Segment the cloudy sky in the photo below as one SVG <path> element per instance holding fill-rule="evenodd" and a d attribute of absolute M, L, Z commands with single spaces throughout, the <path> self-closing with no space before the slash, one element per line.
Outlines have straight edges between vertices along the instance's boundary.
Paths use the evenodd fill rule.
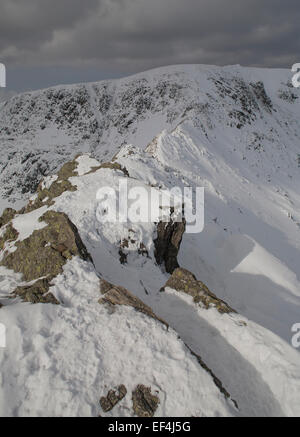
<path fill-rule="evenodd" d="M 258 66 L 290 68 L 293 63 L 300 62 L 300 0 L 83 0 L 0 0 L 0 61 L 7 66 L 7 88 L 18 90 L 39 88 L 61 83 L 98 80 L 122 76 L 162 65 L 189 63 L 203 63 L 220 65 L 235 64 Z"/>

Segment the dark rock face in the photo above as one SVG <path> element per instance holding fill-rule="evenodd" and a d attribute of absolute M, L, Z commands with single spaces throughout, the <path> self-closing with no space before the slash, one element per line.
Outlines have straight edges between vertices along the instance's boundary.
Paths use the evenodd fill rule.
<path fill-rule="evenodd" d="M 199 303 L 203 305 L 207 309 L 212 306 L 216 307 L 220 313 L 227 313 L 236 312 L 232 308 L 210 291 L 206 285 L 202 282 L 197 280 L 193 274 L 187 270 L 182 268 L 177 268 L 167 282 L 162 290 L 168 287 L 187 294 L 193 297 L 195 303 Z"/>
<path fill-rule="evenodd" d="M 150 307 L 145 304 L 126 289 L 122 287 L 113 285 L 106 281 L 101 278 L 100 285 L 100 292 L 104 295 L 99 301 L 100 304 L 108 304 L 112 306 L 117 305 L 121 305 L 133 307 L 137 311 L 141 312 L 154 319 L 162 323 L 168 327 L 168 324 L 163 320 L 157 317 Z"/>
<path fill-rule="evenodd" d="M 109 391 L 106 397 L 101 397 L 100 402 L 101 407 L 104 412 L 108 412 L 112 410 L 116 404 L 122 400 L 126 395 L 127 394 L 127 390 L 125 386 L 124 385 L 120 385 L 117 389 L 117 391 L 113 390 Z"/>
<path fill-rule="evenodd" d="M 164 264 L 167 273 L 172 274 L 175 269 L 179 267 L 177 257 L 184 232 L 185 232 L 186 223 L 184 220 L 181 222 L 175 222 L 171 220 L 170 222 L 159 222 L 157 226 L 157 237 L 154 241 L 155 249 L 154 253 L 156 261 L 159 265 Z"/>
<path fill-rule="evenodd" d="M 147 387 L 140 384 L 135 389 L 132 394 L 133 408 L 135 414 L 139 417 L 153 417 L 160 401 L 159 398 L 151 393 L 151 387 Z"/>
<path fill-rule="evenodd" d="M 18 287 L 13 294 L 20 297 L 24 300 L 34 303 L 58 303 L 51 294 L 47 294 L 49 290 L 51 280 L 62 272 L 66 262 L 74 256 L 78 256 L 87 261 L 93 262 L 84 244 L 81 239 L 76 227 L 69 219 L 66 214 L 53 211 L 47 211 L 39 220 L 47 223 L 46 227 L 35 231 L 25 240 L 15 242 L 16 250 L 13 252 L 5 252 L 1 264 L 18 273 L 22 273 L 25 281 L 29 282 L 39 280 L 32 285 L 27 285 L 23 287 Z M 6 239 L 3 244 L 9 240 L 17 238 L 17 234 L 11 225 L 12 231 L 3 235 Z"/>

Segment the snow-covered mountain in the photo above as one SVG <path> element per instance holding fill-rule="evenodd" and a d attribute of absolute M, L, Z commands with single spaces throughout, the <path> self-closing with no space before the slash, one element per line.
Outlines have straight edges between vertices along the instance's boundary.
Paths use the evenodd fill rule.
<path fill-rule="evenodd" d="M 222 68 L 196 65 L 161 68 L 120 80 L 53 88 L 16 96 L 0 106 L 1 207 L 14 204 L 19 211 L 5 210 L 0 223 L 0 320 L 7 328 L 7 347 L 0 350 L 2 381 L 0 392 L 0 411 L 2 415 L 78 415 L 255 416 L 300 415 L 300 354 L 291 344 L 293 325 L 300 323 L 300 207 L 298 155 L 300 151 L 300 91 L 291 87 L 291 72 L 284 70 L 253 69 L 234 66 Z M 99 220 L 97 191 L 108 186 L 118 191 L 120 180 L 126 180 L 129 187 L 141 186 L 148 192 L 187 186 L 205 188 L 205 226 L 203 232 L 196 234 L 185 233 L 173 224 L 169 228 L 153 223 L 105 223 Z M 168 270 L 169 257 L 177 258 L 180 268 Z M 153 406 L 145 412 L 144 405 Z"/>

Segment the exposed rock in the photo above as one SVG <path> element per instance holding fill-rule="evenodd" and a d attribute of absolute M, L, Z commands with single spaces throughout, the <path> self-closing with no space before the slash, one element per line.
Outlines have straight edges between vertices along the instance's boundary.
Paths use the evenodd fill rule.
<path fill-rule="evenodd" d="M 193 274 L 187 270 L 182 268 L 177 268 L 167 282 L 161 291 L 168 287 L 185 293 L 193 297 L 195 303 L 201 303 L 207 309 L 211 306 L 215 306 L 220 313 L 226 313 L 237 312 L 234 310 L 223 301 L 210 291 L 206 285 L 202 282 L 197 280 Z"/>
<path fill-rule="evenodd" d="M 100 165 L 96 167 L 93 167 L 88 174 L 92 173 L 100 169 L 105 168 L 121 171 L 126 177 L 129 177 L 129 174 L 126 168 L 127 167 L 122 167 L 119 163 L 115 162 L 112 161 L 112 162 L 103 163 Z"/>
<path fill-rule="evenodd" d="M 37 281 L 33 284 L 24 286 L 17 287 L 13 293 L 14 297 L 21 297 L 22 300 L 26 302 L 37 303 L 44 303 L 59 304 L 59 301 L 55 298 L 53 294 L 48 291 L 50 287 L 50 281 L 45 278 Z"/>
<path fill-rule="evenodd" d="M 268 95 L 267 94 L 264 85 L 262 81 L 258 81 L 258 82 L 250 84 L 258 101 L 260 101 L 265 107 L 265 108 L 271 112 L 273 108 L 272 102 Z"/>
<path fill-rule="evenodd" d="M 48 211 L 38 220 L 46 222 L 48 226 L 35 231 L 25 240 L 16 242 L 16 250 L 13 252 L 6 252 L 0 264 L 18 273 L 22 273 L 25 281 L 30 282 L 42 278 L 46 278 L 40 280 L 32 285 L 27 285 L 23 287 L 19 287 L 14 291 L 14 295 L 18 295 L 25 300 L 35 303 L 43 301 L 46 302 L 57 303 L 56 299 L 48 293 L 51 280 L 62 272 L 66 262 L 74 256 L 78 256 L 85 260 L 93 262 L 84 244 L 81 239 L 76 227 L 69 219 L 66 214 L 53 211 Z M 6 232 L 5 235 L 8 240 L 11 236 L 11 234 Z M 16 234 L 11 230 L 13 237 Z"/>
<path fill-rule="evenodd" d="M 48 211 L 38 220 L 46 222 L 48 226 L 35 231 L 26 239 L 16 243 L 17 250 L 11 253 L 5 254 L 2 264 L 16 272 L 22 273 L 26 281 L 31 281 L 45 276 L 53 278 L 62 272 L 62 266 L 73 256 L 77 255 L 86 260 L 91 260 L 89 255 L 79 235 L 76 227 L 69 219 L 66 214 L 53 211 Z"/>
<path fill-rule="evenodd" d="M 109 291 L 114 288 L 115 288 L 115 286 L 107 281 L 103 279 L 100 279 L 100 291 L 102 295 L 106 294 Z"/>
<path fill-rule="evenodd" d="M 119 259 L 121 264 L 126 264 L 127 262 L 127 258 L 128 254 L 124 251 L 128 249 L 129 245 L 128 239 L 124 239 L 118 244 L 120 244 L 119 249 Z"/>
<path fill-rule="evenodd" d="M 143 245 L 145 244 L 141 242 L 138 250 L 138 254 L 144 256 L 148 257 L 149 259 L 149 254 L 147 249 L 145 245 Z"/>
<path fill-rule="evenodd" d="M 182 222 L 175 222 L 172 220 L 169 222 L 159 222 L 157 226 L 157 237 L 154 241 L 155 249 L 154 253 L 157 263 L 160 265 L 164 263 L 166 272 L 172 274 L 175 269 L 179 267 L 177 257 L 182 239 L 185 229 L 186 223 L 184 219 Z"/>
<path fill-rule="evenodd" d="M 118 252 L 119 256 L 119 260 L 121 264 L 126 264 L 128 259 L 128 255 L 131 253 L 136 252 L 141 256 L 150 258 L 149 253 L 144 243 L 142 242 L 139 243 L 138 241 L 134 239 L 129 237 L 129 239 L 126 238 L 119 241 L 119 250 Z M 131 232 L 133 232 L 134 233 L 135 232 L 131 230 Z"/>
<path fill-rule="evenodd" d="M 115 405 L 119 402 L 125 397 L 127 393 L 127 388 L 123 385 L 119 385 L 116 392 L 114 389 L 109 391 L 106 397 L 101 397 L 100 402 L 101 407 L 105 413 L 113 409 Z"/>
<path fill-rule="evenodd" d="M 3 250 L 6 242 L 15 241 L 18 237 L 18 233 L 11 223 L 9 223 L 6 227 L 2 236 L 0 236 L 0 250 Z"/>
<path fill-rule="evenodd" d="M 135 389 L 132 393 L 133 409 L 135 414 L 139 417 L 153 417 L 160 401 L 159 398 L 151 393 L 151 387 L 147 387 L 140 384 Z"/>
<path fill-rule="evenodd" d="M 102 279 L 100 281 L 100 291 L 104 295 L 99 301 L 100 304 L 108 303 L 110 305 L 121 305 L 130 306 L 143 313 L 159 321 L 169 328 L 169 326 L 166 322 L 155 315 L 151 308 L 146 305 L 139 299 L 132 295 L 129 291 L 122 287 L 118 287 Z M 222 394 L 227 398 L 232 398 L 224 387 L 222 383 L 205 363 L 198 354 L 195 353 L 186 345 L 190 351 L 197 359 L 200 366 L 212 376 L 214 382 Z M 149 394 L 151 400 L 151 393 L 148 392 L 150 389 L 143 386 L 139 386 L 135 389 L 136 408 L 143 408 L 141 407 L 147 400 Z M 139 387 L 143 389 L 138 390 Z M 149 415 L 144 417 L 150 417 Z M 138 416 L 139 414 L 135 411 Z"/>
<path fill-rule="evenodd" d="M 16 213 L 16 210 L 15 210 L 11 208 L 5 208 L 0 218 L 0 228 L 5 225 L 11 220 L 12 220 Z"/>
<path fill-rule="evenodd" d="M 119 260 L 122 265 L 126 264 L 127 262 L 127 254 L 124 253 L 120 247 L 118 254 L 119 252 Z"/>
<path fill-rule="evenodd" d="M 136 310 L 143 313 L 156 320 L 162 323 L 168 327 L 168 324 L 163 320 L 156 316 L 152 309 L 145 304 L 139 299 L 131 293 L 126 289 L 122 287 L 113 285 L 102 279 L 100 281 L 100 292 L 105 295 L 99 300 L 100 305 L 106 303 L 110 305 L 123 305 L 132 307 Z"/>
<path fill-rule="evenodd" d="M 78 166 L 77 158 L 81 155 L 76 155 L 74 159 L 73 160 L 68 162 L 63 165 L 57 174 L 58 176 L 58 180 L 66 180 L 71 177 L 78 176 L 78 174 L 76 170 Z"/>
<path fill-rule="evenodd" d="M 78 165 L 76 159 L 78 156 L 71 161 L 63 165 L 57 174 L 57 179 L 51 183 L 52 184 L 48 187 L 45 186 L 43 181 L 40 182 L 37 189 L 37 198 L 32 201 L 30 201 L 26 207 L 24 212 L 30 212 L 43 206 L 46 205 L 50 206 L 54 204 L 53 199 L 58 197 L 66 191 L 76 191 L 77 187 L 71 184 L 69 180 L 70 177 L 78 176 L 76 169 Z"/>

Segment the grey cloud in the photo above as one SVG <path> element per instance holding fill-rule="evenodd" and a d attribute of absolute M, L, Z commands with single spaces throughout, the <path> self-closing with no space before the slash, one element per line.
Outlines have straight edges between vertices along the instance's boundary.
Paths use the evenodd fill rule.
<path fill-rule="evenodd" d="M 246 65 L 277 66 L 289 68 L 291 63 L 299 62 L 300 52 L 300 39 L 298 35 L 298 24 L 300 20 L 299 0 L 208 0 L 21 0 L 1 0 L 0 31 L 0 61 L 8 63 L 15 68 L 19 66 L 71 68 L 97 68 L 117 74 L 128 73 L 161 65 L 177 63 L 208 63 L 221 64 L 238 63 Z"/>

